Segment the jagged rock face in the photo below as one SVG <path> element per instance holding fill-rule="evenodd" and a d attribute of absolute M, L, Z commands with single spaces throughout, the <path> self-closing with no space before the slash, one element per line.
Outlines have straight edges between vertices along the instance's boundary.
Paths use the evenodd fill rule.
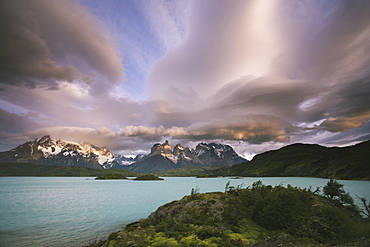
<path fill-rule="evenodd" d="M 166 139 L 165 143 L 162 144 L 162 153 L 167 156 L 171 156 L 172 154 L 171 147 Z"/>
<path fill-rule="evenodd" d="M 169 144 L 167 140 L 162 144 L 158 143 L 153 145 L 153 147 L 151 149 L 151 153 L 148 155 L 155 155 L 160 154 L 164 156 L 166 156 L 170 158 L 170 156 L 172 156 L 171 146 Z"/>
<path fill-rule="evenodd" d="M 235 152 L 231 146 L 222 144 L 214 143 L 201 143 L 196 146 L 195 153 L 201 162 L 208 164 L 213 164 L 222 163 L 230 165 L 247 161 L 247 160 L 241 157 Z"/>
<path fill-rule="evenodd" d="M 114 166 L 111 167 L 114 168 L 122 168 L 123 165 L 124 166 L 130 165 L 140 160 L 146 156 L 147 155 L 142 154 L 138 154 L 135 158 L 131 157 L 126 157 L 123 155 L 115 154 L 114 156 L 115 162 Z M 123 167 L 124 168 L 126 167 Z"/>
<path fill-rule="evenodd" d="M 162 144 L 158 143 L 153 146 L 149 155 L 138 162 L 137 162 L 126 168 L 139 173 L 152 172 L 157 172 L 184 167 L 189 165 L 202 166 L 208 166 L 214 164 L 223 164 L 232 165 L 238 163 L 247 161 L 236 154 L 236 153 L 230 146 L 221 144 L 211 143 L 210 144 L 202 143 L 197 146 L 195 150 L 190 150 L 189 148 L 185 148 L 179 144 L 174 147 L 172 152 L 168 141 L 166 141 Z"/>
<path fill-rule="evenodd" d="M 185 151 L 184 147 L 181 146 L 181 144 L 177 144 L 174 148 L 173 150 L 173 154 L 176 155 L 185 155 Z"/>
<path fill-rule="evenodd" d="M 87 143 L 77 143 L 64 141 L 56 138 L 52 138 L 49 136 L 45 136 L 34 141 L 27 142 L 9 151 L 0 153 L 0 155 L 2 162 L 32 163 L 36 164 L 53 165 L 75 166 L 73 165 L 95 168 L 109 168 L 115 160 L 113 155 L 107 148 L 99 148 Z"/>
<path fill-rule="evenodd" d="M 160 154 L 163 149 L 162 145 L 159 143 L 156 144 L 155 143 L 151 149 L 151 153 L 150 151 L 149 157 L 151 155 Z"/>
<path fill-rule="evenodd" d="M 156 154 L 158 155 L 149 155 L 142 159 L 137 162 L 136 162 L 129 166 L 127 166 L 127 169 L 139 173 L 151 173 L 173 169 L 179 168 L 179 166 L 173 162 L 173 161 L 166 157 L 160 154 Z"/>

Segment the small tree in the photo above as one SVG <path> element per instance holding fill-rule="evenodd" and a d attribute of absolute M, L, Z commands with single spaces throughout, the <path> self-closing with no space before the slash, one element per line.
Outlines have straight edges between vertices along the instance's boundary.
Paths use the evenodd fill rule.
<path fill-rule="evenodd" d="M 199 188 L 197 185 L 196 188 L 192 188 L 191 191 L 191 196 L 198 194 L 199 194 L 200 189 Z"/>
<path fill-rule="evenodd" d="M 356 196 L 362 201 L 364 209 L 361 210 L 362 212 L 366 217 L 366 218 L 370 220 L 370 202 L 367 202 L 367 199 L 364 197 L 362 197 Z"/>
<path fill-rule="evenodd" d="M 335 180 L 331 178 L 329 182 L 323 187 L 323 191 L 324 195 L 330 198 L 335 200 L 339 200 L 342 204 L 348 204 L 352 205 L 354 202 L 352 197 L 351 197 L 348 192 L 347 194 L 343 188 L 344 185 L 339 183 Z"/>
<path fill-rule="evenodd" d="M 261 180 L 257 180 L 259 181 L 253 182 L 252 186 L 252 190 L 253 189 L 265 188 L 266 186 L 266 184 L 265 186 Z"/>
<path fill-rule="evenodd" d="M 225 192 L 228 192 L 230 188 L 230 181 L 228 181 L 225 187 Z"/>

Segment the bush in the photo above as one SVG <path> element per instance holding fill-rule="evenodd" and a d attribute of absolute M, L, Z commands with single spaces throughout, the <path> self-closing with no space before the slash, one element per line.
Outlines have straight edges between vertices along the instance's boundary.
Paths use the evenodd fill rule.
<path fill-rule="evenodd" d="M 308 192 L 296 189 L 279 187 L 275 187 L 270 193 L 266 194 L 263 198 L 259 198 L 254 208 L 253 219 L 259 224 L 269 230 L 286 229 L 293 225 L 296 219 L 310 215 L 312 207 L 312 201 Z"/>
<path fill-rule="evenodd" d="M 335 180 L 334 179 L 330 179 L 330 181 L 323 187 L 323 191 L 324 195 L 334 200 L 338 200 L 339 201 L 343 204 L 353 205 L 354 202 L 352 197 L 351 197 L 348 192 L 347 194 L 343 188 L 344 185 L 339 183 Z"/>

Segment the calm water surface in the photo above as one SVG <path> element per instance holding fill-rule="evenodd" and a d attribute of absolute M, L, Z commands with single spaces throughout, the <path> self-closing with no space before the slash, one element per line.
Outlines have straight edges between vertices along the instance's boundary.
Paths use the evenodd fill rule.
<path fill-rule="evenodd" d="M 228 180 L 234 187 L 241 184 L 245 187 L 260 179 L 267 185 L 289 184 L 303 188 L 323 186 L 327 183 L 328 179 L 308 178 L 245 178 L 241 179 L 219 178 L 167 178 L 163 181 L 98 180 L 93 178 L 39 177 L 1 177 L 0 182 L 0 246 L 6 247 L 15 246 L 84 246 L 96 239 L 106 238 L 112 232 L 122 229 L 126 224 L 146 217 L 160 206 L 168 202 L 180 199 L 185 195 L 189 195 L 192 188 L 198 187 L 200 192 L 223 191 Z M 367 197 L 370 201 L 370 181 L 344 181 L 338 181 L 344 185 L 344 189 L 354 197 L 356 196 Z"/>

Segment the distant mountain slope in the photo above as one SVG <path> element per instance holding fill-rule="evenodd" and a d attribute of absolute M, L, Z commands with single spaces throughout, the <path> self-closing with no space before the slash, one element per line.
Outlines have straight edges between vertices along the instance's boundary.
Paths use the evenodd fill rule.
<path fill-rule="evenodd" d="M 197 166 L 191 165 L 171 170 L 168 170 L 160 172 L 156 172 L 155 175 L 163 177 L 193 177 L 195 176 L 200 177 L 198 176 L 206 177 L 210 177 L 214 176 L 214 172 L 216 172 L 216 175 L 220 170 L 221 169 L 228 170 L 229 166 L 227 165 L 213 164 L 215 165 L 205 166 Z"/>
<path fill-rule="evenodd" d="M 176 164 L 169 159 L 160 155 L 154 155 L 152 156 L 148 156 L 145 158 L 139 161 L 134 163 L 133 165 L 127 166 L 127 169 L 139 173 L 151 173 L 173 169 L 179 168 Z"/>
<path fill-rule="evenodd" d="M 9 151 L 3 152 L 0 153 L 0 159 L 1 163 L 28 163 L 44 165 L 80 166 L 92 168 L 110 168 L 115 159 L 112 153 L 108 149 L 96 147 L 87 143 L 80 143 L 70 142 L 48 136 L 44 136 L 44 137 L 31 141 L 25 143 Z"/>
<path fill-rule="evenodd" d="M 243 162 L 246 162 L 247 160 L 239 156 L 234 150 L 231 146 L 217 143 L 201 143 L 196 146 L 196 148 L 194 152 L 197 156 L 199 160 L 205 164 L 209 165 L 214 164 L 222 164 L 231 165 Z"/>
<path fill-rule="evenodd" d="M 229 175 L 246 176 L 292 176 L 333 177 L 345 179 L 370 179 L 370 140 L 356 145 L 347 147 L 332 147 L 330 148 L 314 144 L 294 144 L 275 150 L 256 155 L 250 162 L 233 165 L 227 172 Z"/>
<path fill-rule="evenodd" d="M 202 143 L 198 144 L 195 150 L 191 150 L 178 144 L 172 149 L 167 140 L 163 144 L 158 143 L 153 146 L 150 154 L 131 165 L 127 166 L 128 169 L 138 173 L 150 173 L 163 172 L 163 171 L 179 169 L 184 167 L 191 166 L 204 167 L 216 164 L 231 165 L 242 162 L 246 162 L 247 160 L 241 157 L 235 152 L 231 146 L 214 143 Z"/>
<path fill-rule="evenodd" d="M 48 165 L 39 165 L 27 163 L 2 163 L 0 166 L 0 176 L 49 176 L 78 177 L 95 177 L 108 174 L 121 174 L 127 177 L 134 177 L 138 175 L 131 171 L 124 169 L 97 169 L 78 166 L 70 166 Z"/>
<path fill-rule="evenodd" d="M 112 168 L 127 168 L 124 166 L 130 165 L 138 161 L 146 156 L 147 155 L 141 154 L 137 154 L 135 158 L 131 157 L 125 157 L 124 155 L 116 154 L 114 156 L 115 161 L 116 162 L 112 163 Z"/>

